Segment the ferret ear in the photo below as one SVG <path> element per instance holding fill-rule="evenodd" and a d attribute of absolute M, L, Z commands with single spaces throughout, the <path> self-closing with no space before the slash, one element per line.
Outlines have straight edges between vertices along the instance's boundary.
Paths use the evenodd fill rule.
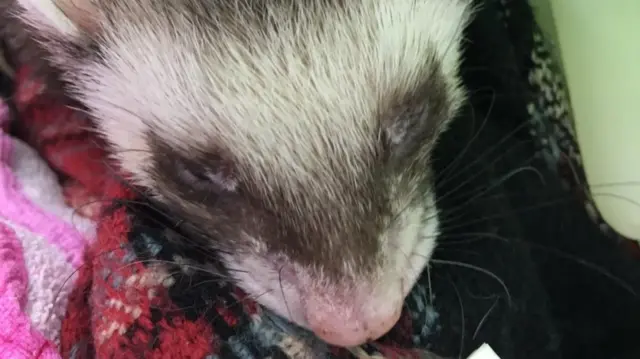
<path fill-rule="evenodd" d="M 68 40 L 79 40 L 97 30 L 98 24 L 97 12 L 93 0 L 17 0 L 18 5 L 23 9 L 21 16 L 26 22 L 46 35 L 60 38 Z"/>

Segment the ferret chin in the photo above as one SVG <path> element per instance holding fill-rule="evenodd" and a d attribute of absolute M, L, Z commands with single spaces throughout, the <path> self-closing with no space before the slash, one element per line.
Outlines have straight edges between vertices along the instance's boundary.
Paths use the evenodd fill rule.
<path fill-rule="evenodd" d="M 6 22 L 2 31 L 26 34 L 28 44 L 43 54 L 69 98 L 80 103 L 90 112 L 96 128 L 110 143 L 113 155 L 133 180 L 207 237 L 205 241 L 241 287 L 268 307 L 306 327 L 331 344 L 349 346 L 380 337 L 396 323 L 404 298 L 429 260 L 438 232 L 438 211 L 434 202 L 430 159 L 432 147 L 465 98 L 458 75 L 462 34 L 471 13 L 470 0 L 251 0 L 229 1 L 191 0 L 0 0 Z"/>

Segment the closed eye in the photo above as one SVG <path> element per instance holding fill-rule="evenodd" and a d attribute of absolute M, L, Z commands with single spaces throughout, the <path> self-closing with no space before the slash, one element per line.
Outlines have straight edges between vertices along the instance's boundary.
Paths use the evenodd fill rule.
<path fill-rule="evenodd" d="M 193 189 L 203 191 L 210 191 L 219 193 L 224 192 L 234 192 L 237 190 L 238 184 L 235 178 L 228 172 L 224 166 L 219 166 L 215 168 L 204 167 L 196 164 L 188 164 L 187 162 L 179 161 L 176 164 L 176 168 L 178 177 L 182 183 L 193 188 Z"/>

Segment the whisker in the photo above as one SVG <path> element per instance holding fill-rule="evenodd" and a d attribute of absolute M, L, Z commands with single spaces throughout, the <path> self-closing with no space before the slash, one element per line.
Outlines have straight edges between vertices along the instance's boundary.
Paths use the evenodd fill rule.
<path fill-rule="evenodd" d="M 594 271 L 599 274 L 604 276 L 611 280 L 620 287 L 635 297 L 639 297 L 637 293 L 630 284 L 620 278 L 615 276 L 604 268 L 593 263 L 576 256 L 557 249 L 535 243 L 526 242 L 534 249 L 542 250 L 560 257 L 567 259 L 583 266 Z"/>
<path fill-rule="evenodd" d="M 284 269 L 285 265 L 282 265 L 279 271 L 278 270 L 279 283 L 281 291 L 281 294 L 285 303 L 285 305 L 289 314 L 290 317 L 293 317 L 291 310 L 289 306 L 288 301 L 285 294 L 282 282 L 282 270 Z"/>
<path fill-rule="evenodd" d="M 445 193 L 438 197 L 438 200 L 442 201 L 450 196 L 461 188 L 470 183 L 475 179 L 486 173 L 482 171 L 482 169 L 477 169 L 473 174 L 468 176 L 454 188 Z M 509 155 L 507 150 L 496 158 L 486 165 L 483 169 L 491 167 L 504 158 Z M 536 156 L 535 153 L 521 162 L 521 167 L 523 167 L 531 162 Z M 536 170 L 538 173 L 540 178 L 544 177 Z M 444 182 L 442 182 L 438 185 L 444 185 Z M 466 168 L 470 169 L 470 165 Z M 457 175 L 458 177 L 463 171 Z M 512 146 L 515 147 L 516 145 Z M 452 177 L 454 178 L 457 176 Z"/>
<path fill-rule="evenodd" d="M 461 204 L 457 206 L 454 210 L 450 210 L 447 214 L 450 215 L 454 214 L 463 210 L 465 206 L 473 202 L 485 194 L 502 185 L 507 181 L 517 175 L 527 171 L 535 173 L 539 175 L 541 180 L 544 182 L 541 173 L 534 168 L 530 166 L 523 167 L 517 168 L 513 170 L 499 178 L 495 181 L 493 181 L 491 185 L 487 186 L 478 193 L 473 196 Z"/>
<path fill-rule="evenodd" d="M 431 270 L 431 266 L 429 262 L 425 268 L 427 272 L 427 277 L 428 291 L 429 295 L 428 302 L 430 305 L 433 305 L 434 296 L 433 294 L 432 283 Z"/>
<path fill-rule="evenodd" d="M 575 263 L 606 277 L 633 296 L 638 296 L 638 293 L 633 289 L 632 285 L 611 273 L 604 268 L 596 264 L 579 257 L 555 248 L 532 242 L 527 242 L 525 244 L 535 250 L 542 250 Z M 493 239 L 505 242 L 509 242 L 509 239 L 493 233 L 471 232 L 461 233 L 453 235 L 438 236 L 438 238 L 452 238 L 470 235 L 477 235 L 477 237 L 473 239 L 467 239 L 459 241 L 440 241 L 435 250 L 442 250 L 444 246 L 448 246 L 467 243 L 474 240 L 489 239 Z M 438 259 L 431 259 L 432 263 L 438 261 Z"/>
<path fill-rule="evenodd" d="M 466 263 L 456 261 L 452 261 L 432 258 L 430 262 L 437 264 L 456 266 L 477 271 L 484 274 L 489 276 L 498 282 L 503 288 L 507 297 L 509 305 L 512 305 L 512 297 L 510 291 L 505 283 L 502 279 L 492 272 L 480 267 Z"/>
<path fill-rule="evenodd" d="M 131 263 L 128 263 L 117 267 L 117 270 L 123 269 L 139 264 L 147 265 L 157 263 L 162 264 L 166 264 L 175 266 L 179 268 L 184 267 L 198 271 L 212 276 L 224 278 L 222 274 L 214 272 L 209 269 L 195 265 L 184 263 L 177 263 L 173 261 L 153 258 L 154 259 L 139 259 Z"/>
<path fill-rule="evenodd" d="M 511 241 L 506 237 L 489 232 L 463 232 L 465 233 L 444 234 L 437 236 L 437 239 L 441 239 L 463 237 L 472 236 L 474 237 L 456 241 L 447 240 L 445 241 L 439 241 L 438 246 L 449 245 L 464 244 L 468 243 L 486 238 L 494 239 L 505 242 Z"/>
<path fill-rule="evenodd" d="M 499 213 L 478 218 L 451 226 L 441 227 L 444 229 L 450 230 L 466 226 L 471 224 L 475 224 L 494 219 L 498 219 L 507 216 L 515 214 L 521 214 L 526 212 L 560 204 L 565 202 L 574 200 L 574 197 L 567 196 L 566 198 L 558 198 L 531 205 L 514 208 L 507 212 Z M 616 197 L 621 197 L 613 194 L 603 193 L 599 193 L 595 192 L 593 196 L 604 195 L 610 195 Z M 441 221 L 441 225 L 451 221 L 453 218 L 447 218 Z M 635 204 L 639 204 L 635 201 L 629 199 L 629 202 Z"/>
<path fill-rule="evenodd" d="M 519 214 L 559 204 L 569 200 L 571 200 L 567 198 L 559 198 L 561 199 L 556 199 L 538 203 L 538 204 L 516 208 L 512 209 L 508 212 L 499 213 L 478 218 L 454 225 L 450 226 L 442 227 L 443 230 L 450 230 L 460 228 L 471 224 L 475 224 L 482 223 L 489 220 L 502 218 L 508 216 L 518 213 Z M 446 220 L 441 221 L 441 224 L 445 224 L 451 220 L 450 218 L 446 218 Z"/>
<path fill-rule="evenodd" d="M 640 207 L 640 202 L 637 201 L 627 197 L 625 197 L 619 194 L 611 193 L 603 193 L 597 192 L 592 194 L 592 197 L 608 197 L 618 199 L 632 205 Z"/>
<path fill-rule="evenodd" d="M 470 140 L 466 144 L 462 151 L 444 168 L 440 174 L 440 176 L 448 176 L 448 172 L 457 169 L 457 165 L 471 147 L 472 144 L 478 139 L 480 134 L 488 122 L 492 110 L 495 103 L 495 91 L 492 92 L 493 95 L 491 103 L 487 112 L 480 126 Z M 470 105 L 470 109 L 472 112 L 472 118 L 475 123 L 475 108 Z M 436 180 L 437 181 L 440 179 L 437 175 Z"/>
<path fill-rule="evenodd" d="M 485 151 L 477 157 L 474 160 L 467 164 L 466 168 L 469 168 L 477 164 L 490 154 L 499 149 L 502 144 L 506 141 L 517 135 L 519 131 L 526 127 L 530 123 L 524 122 L 516 127 L 491 146 Z M 446 181 L 450 181 L 459 176 L 462 171 L 461 171 L 456 175 L 452 176 L 448 176 L 443 178 L 436 177 L 438 182 L 446 183 Z M 524 143 L 526 141 L 518 141 L 513 147 L 520 144 Z M 502 156 L 505 154 L 501 154 L 501 158 Z"/>
<path fill-rule="evenodd" d="M 458 357 L 460 359 L 462 359 L 462 355 L 464 348 L 464 343 L 466 328 L 466 323 L 464 307 L 461 295 L 457 286 L 452 278 L 449 275 L 448 278 L 453 287 L 453 288 L 456 293 L 458 300 L 460 308 L 461 325 L 461 329 L 460 331 L 461 335 L 460 340 L 460 347 Z"/>
<path fill-rule="evenodd" d="M 476 338 L 481 328 L 484 323 L 488 318 L 491 313 L 495 308 L 496 307 L 499 300 L 499 298 L 496 298 L 493 303 L 491 307 L 489 309 L 483 316 L 479 322 L 476 329 L 472 335 L 472 339 Z"/>

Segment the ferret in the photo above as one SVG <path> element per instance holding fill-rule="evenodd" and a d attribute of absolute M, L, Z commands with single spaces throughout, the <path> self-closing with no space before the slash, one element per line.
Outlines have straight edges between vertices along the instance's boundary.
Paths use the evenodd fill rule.
<path fill-rule="evenodd" d="M 427 264 L 436 244 L 439 224 L 430 159 L 434 144 L 467 98 L 459 76 L 464 29 L 473 13 L 470 0 L 1 0 L 4 33 L 28 34 L 22 46 L 35 46 L 38 59 L 21 57 L 21 61 L 43 61 L 63 85 L 65 96 L 82 105 L 90 115 L 98 132 L 108 140 L 114 157 L 136 186 L 146 189 L 158 200 L 208 236 L 207 245 L 216 250 L 233 281 L 262 305 L 310 331 L 331 345 L 349 347 L 380 338 L 398 322 L 404 299 Z"/>

